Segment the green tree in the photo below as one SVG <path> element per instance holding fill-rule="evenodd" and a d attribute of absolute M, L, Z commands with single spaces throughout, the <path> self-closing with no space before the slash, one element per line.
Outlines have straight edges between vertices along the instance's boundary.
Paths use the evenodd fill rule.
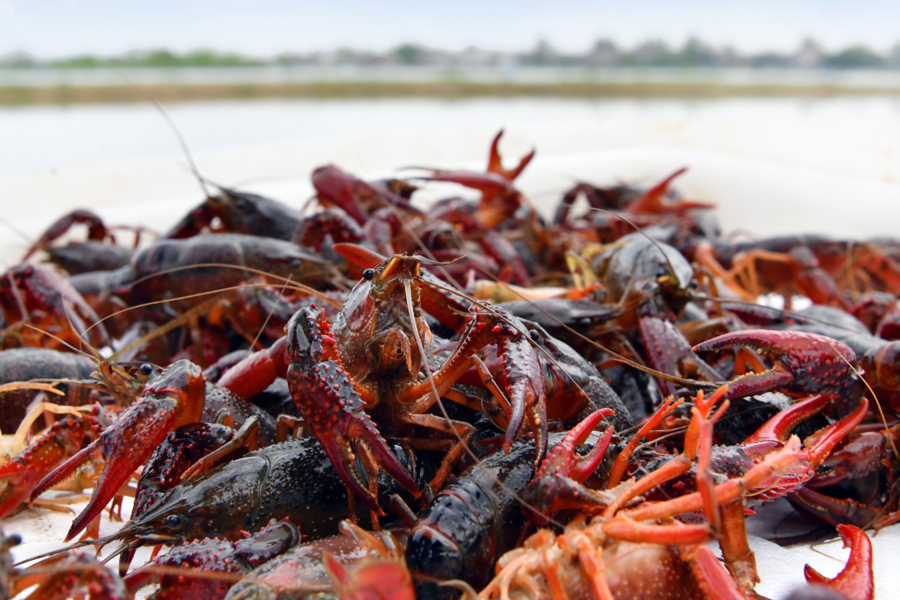
<path fill-rule="evenodd" d="M 680 53 L 680 62 L 687 66 L 715 66 L 718 62 L 716 51 L 698 38 L 692 36 L 686 42 Z"/>
<path fill-rule="evenodd" d="M 884 66 L 885 62 L 884 58 L 877 54 L 867 47 L 862 45 L 858 45 L 849 47 L 833 55 L 827 56 L 823 62 L 825 66 L 841 69 L 866 68 L 879 68 Z"/>
<path fill-rule="evenodd" d="M 403 44 L 393 50 L 392 53 L 398 62 L 402 64 L 409 65 L 420 64 L 424 62 L 425 52 L 423 48 L 416 44 L 406 43 L 408 44 Z"/>

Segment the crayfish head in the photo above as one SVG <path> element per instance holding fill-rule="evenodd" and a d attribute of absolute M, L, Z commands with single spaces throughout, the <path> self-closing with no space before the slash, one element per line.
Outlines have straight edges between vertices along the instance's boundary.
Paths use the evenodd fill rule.
<path fill-rule="evenodd" d="M 139 517 L 130 521 L 110 539 L 120 541 L 126 545 L 137 547 L 147 544 L 158 544 L 177 545 L 184 541 L 201 537 L 209 532 L 209 515 L 213 513 L 210 508 L 208 499 L 201 496 L 195 505 L 189 505 L 190 500 L 197 500 L 197 492 L 189 499 L 184 497 L 192 492 L 177 488 L 162 495 Z M 226 534 L 231 534 L 230 529 Z"/>
<path fill-rule="evenodd" d="M 422 314 L 420 299 L 419 279 L 422 265 L 433 262 L 417 256 L 397 255 L 365 271 L 363 280 L 355 287 L 334 324 L 333 330 L 344 364 L 357 382 L 367 378 L 396 380 L 405 376 L 416 377 L 422 367 L 422 357 L 415 339 L 417 333 L 424 344 L 431 341 L 431 332 Z"/>
<path fill-rule="evenodd" d="M 182 513 L 172 513 L 166 524 L 166 515 L 161 518 L 148 519 L 143 515 L 138 519 L 130 521 L 116 533 L 109 537 L 98 541 L 103 545 L 114 542 L 118 542 L 123 546 L 119 555 L 119 574 L 123 576 L 126 574 L 138 548 L 148 544 L 163 544 L 175 546 L 190 538 L 189 523 Z"/>

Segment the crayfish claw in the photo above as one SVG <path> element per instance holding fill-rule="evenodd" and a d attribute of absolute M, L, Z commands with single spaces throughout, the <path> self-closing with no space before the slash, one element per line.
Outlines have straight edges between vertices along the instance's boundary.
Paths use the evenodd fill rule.
<path fill-rule="evenodd" d="M 499 151 L 499 142 L 504 132 L 502 128 L 493 139 L 490 150 L 487 172 L 496 173 L 511 181 L 517 178 L 534 157 L 536 152 L 534 149 L 520 160 L 518 165 L 511 169 L 503 169 L 501 157 Z"/>
<path fill-rule="evenodd" d="M 370 452 L 380 467 L 411 492 L 418 494 L 419 490 L 411 476 L 391 451 L 364 410 L 365 405 L 343 366 L 333 360 L 323 360 L 327 355 L 320 326 L 315 314 L 308 309 L 297 312 L 288 324 L 287 345 L 287 357 L 290 362 L 287 372 L 287 381 L 294 401 L 304 420 L 311 428 L 343 481 L 353 493 L 361 497 L 370 509 L 382 515 L 377 499 L 361 480 L 355 469 L 355 455 L 351 447 L 365 445 L 364 451 Z"/>
<path fill-rule="evenodd" d="M 850 557 L 844 569 L 833 579 L 826 578 L 807 564 L 804 570 L 804 574 L 807 581 L 812 584 L 822 585 L 833 589 L 854 600 L 872 600 L 874 596 L 874 579 L 872 563 L 872 548 L 871 541 L 866 533 L 860 529 L 851 525 L 837 525 L 837 529 L 844 543 L 844 547 L 850 547 L 851 551 Z"/>
<path fill-rule="evenodd" d="M 601 409 L 594 412 L 583 420 L 575 427 L 557 444 L 540 465 L 533 480 L 523 490 L 522 497 L 530 505 L 530 509 L 525 511 L 527 518 L 539 526 L 546 526 L 549 521 L 543 513 L 548 513 L 571 508 L 579 509 L 606 508 L 614 499 L 604 492 L 596 492 L 581 485 L 598 466 L 610 444 L 614 430 L 609 426 L 586 456 L 579 456 L 575 451 L 576 447 L 584 442 L 602 419 L 615 414 L 609 409 Z"/>
<path fill-rule="evenodd" d="M 341 478 L 353 492 L 362 498 L 370 509 L 381 512 L 377 500 L 360 479 L 354 468 L 355 455 L 350 444 L 365 444 L 381 467 L 402 485 L 413 493 L 418 493 L 418 488 L 410 475 L 391 451 L 369 418 L 363 411 L 364 404 L 343 369 L 334 361 L 326 361 L 310 369 L 295 363 L 288 368 L 289 388 L 304 419 L 310 426 Z"/>
<path fill-rule="evenodd" d="M 187 361 L 178 361 L 172 365 L 151 385 L 146 388 L 141 399 L 130 407 L 93 442 L 46 476 L 38 486 L 33 497 L 66 478 L 95 451 L 99 450 L 106 462 L 90 501 L 74 521 L 65 540 L 70 540 L 88 526 L 127 481 L 139 466 L 145 462 L 170 431 L 184 424 L 196 422 L 199 418 L 204 403 L 204 383 L 199 367 Z"/>
<path fill-rule="evenodd" d="M 693 347 L 694 352 L 714 351 L 741 346 L 747 346 L 761 351 L 773 360 L 773 368 L 763 373 L 747 374 L 734 379 L 730 385 L 726 399 L 733 399 L 775 390 L 796 394 L 808 394 L 829 393 L 843 396 L 856 381 L 851 365 L 855 364 L 856 356 L 852 349 L 841 342 L 822 335 L 792 331 L 747 330 L 724 334 Z"/>
<path fill-rule="evenodd" d="M 508 453 L 513 442 L 518 436 L 526 417 L 534 431 L 537 454 L 534 464 L 539 465 L 546 456 L 548 441 L 547 412 L 544 374 L 539 358 L 523 322 L 499 307 L 492 307 L 493 316 L 489 320 L 494 323 L 491 331 L 498 336 L 502 336 L 496 352 L 501 363 L 497 377 L 498 390 L 494 391 L 501 403 L 508 401 L 509 422 L 504 441 L 504 450 Z M 486 378 L 490 375 L 486 373 L 481 376 Z"/>

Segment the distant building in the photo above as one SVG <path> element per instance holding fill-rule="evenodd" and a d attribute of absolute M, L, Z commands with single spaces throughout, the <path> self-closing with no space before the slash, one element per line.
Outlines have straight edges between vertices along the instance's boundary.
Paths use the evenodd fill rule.
<path fill-rule="evenodd" d="M 812 38 L 807 38 L 801 44 L 799 49 L 795 53 L 792 58 L 793 65 L 804 68 L 814 68 L 820 66 L 826 54 L 821 45 Z"/>

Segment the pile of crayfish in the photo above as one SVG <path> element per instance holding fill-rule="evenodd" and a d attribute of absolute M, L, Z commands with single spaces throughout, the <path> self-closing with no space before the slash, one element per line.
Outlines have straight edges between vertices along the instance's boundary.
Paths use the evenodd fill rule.
<path fill-rule="evenodd" d="M 0 599 L 32 591 L 30 598 L 129 598 L 154 584 L 153 598 L 470 598 L 751 599 L 759 579 L 745 524 L 755 505 L 776 500 L 813 519 L 852 548 L 847 566 L 832 580 L 807 567 L 808 585 L 791 598 L 873 599 L 872 545 L 866 533 L 900 521 L 900 489 L 897 476 L 900 398 L 900 240 L 842 240 L 809 235 L 738 241 L 722 237 L 710 204 L 686 200 L 669 187 L 678 171 L 652 187 L 577 185 L 563 195 L 553 216 L 541 216 L 514 183 L 535 153 L 508 169 L 501 162 L 496 135 L 486 171 L 419 169 L 404 178 L 365 182 L 331 165 L 312 172 L 316 196 L 302 211 L 265 197 L 217 186 L 166 234 L 108 226 L 89 210 L 74 211 L 55 222 L 1 278 L 0 428 L 6 434 L 0 470 L 0 519 L 22 510 L 59 509 L 71 496 L 93 490 L 65 537 L 75 544 L 27 566 L 13 565 L 9 549 L 22 539 L 10 530 L 0 537 Z M 421 207 L 415 191 L 436 182 L 457 184 L 475 191 Z M 104 509 L 121 517 L 123 496 L 134 497 L 131 517 L 114 535 L 98 535 Z M 131 568 L 140 547 L 155 547 L 152 560 Z M 784 309 L 757 301 L 782 296 Z"/>

